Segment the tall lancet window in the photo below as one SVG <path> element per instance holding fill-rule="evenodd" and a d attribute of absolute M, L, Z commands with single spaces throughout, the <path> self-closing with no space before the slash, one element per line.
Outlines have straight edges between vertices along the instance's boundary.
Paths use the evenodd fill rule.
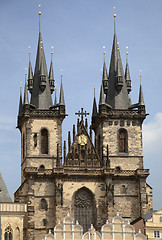
<path fill-rule="evenodd" d="M 123 152 L 124 153 L 128 152 L 128 135 L 126 130 L 124 129 L 120 129 L 119 132 L 119 152 Z"/>
<path fill-rule="evenodd" d="M 81 226 L 83 227 L 83 231 L 86 232 L 90 228 L 91 224 L 96 225 L 96 217 L 95 206 L 94 197 L 90 190 L 84 187 L 83 187 L 76 192 L 74 196 L 74 211 L 75 221 L 78 221 Z"/>
<path fill-rule="evenodd" d="M 11 227 L 8 227 L 5 229 L 4 240 L 13 240 L 12 235 L 12 231 Z"/>
<path fill-rule="evenodd" d="M 44 128 L 44 129 L 41 130 L 41 154 L 48 154 L 48 130 Z"/>

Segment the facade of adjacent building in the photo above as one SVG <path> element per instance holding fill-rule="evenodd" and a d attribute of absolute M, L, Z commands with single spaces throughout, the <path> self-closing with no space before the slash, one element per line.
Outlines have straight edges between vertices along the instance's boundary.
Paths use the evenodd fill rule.
<path fill-rule="evenodd" d="M 141 230 L 141 232 L 146 235 L 148 240 L 158 239 L 162 239 L 162 209 L 155 211 L 151 211 L 143 216 L 144 217 L 141 217 L 132 222 L 132 225 L 135 227 L 135 231 L 138 232 L 140 228 Z"/>
<path fill-rule="evenodd" d="M 68 134 L 68 143 L 62 141 L 62 124 L 67 115 L 62 80 L 61 84 L 59 100 L 52 101 L 52 95 L 54 91 L 54 77 L 53 64 L 52 59 L 48 72 L 47 67 L 42 38 L 42 34 L 39 28 L 39 34 L 35 70 L 33 71 L 31 62 L 29 57 L 28 79 L 25 83 L 24 94 L 24 98 L 20 93 L 19 111 L 17 125 L 21 135 L 21 185 L 15 193 L 13 201 L 17 204 L 23 204 L 28 211 L 24 214 L 23 235 L 23 239 L 28 240 L 38 240 L 43 239 L 50 229 L 52 232 L 59 220 L 62 220 L 69 213 L 71 217 L 81 225 L 85 234 L 93 223 L 95 230 L 99 232 L 107 220 L 112 221 L 118 212 L 123 219 L 132 221 L 152 210 L 152 198 L 151 187 L 145 182 L 149 174 L 149 169 L 144 169 L 143 164 L 142 129 L 143 122 L 146 117 L 146 111 L 141 84 L 140 86 L 138 103 L 132 104 L 129 95 L 131 88 L 131 81 L 129 69 L 127 61 L 124 73 L 118 44 L 117 41 L 116 27 L 114 25 L 114 33 L 112 50 L 109 71 L 108 75 L 105 59 L 103 65 L 103 71 L 99 102 L 97 105 L 95 95 L 93 101 L 93 108 L 90 127 L 88 126 L 87 113 L 83 108 L 78 113 L 77 125 L 73 127 L 73 132 Z M 114 15 L 114 24 L 115 20 L 116 15 Z M 30 91 L 30 99 L 28 95 Z M 76 108 L 72 111 L 76 112 Z"/>
<path fill-rule="evenodd" d="M 45 237 L 45 240 L 74 240 L 72 239 L 81 240 L 132 240 L 146 240 L 146 236 L 140 233 L 142 232 L 135 233 L 135 229 L 134 228 L 129 222 L 129 221 L 125 222 L 124 219 L 117 215 L 109 223 L 108 219 L 105 224 L 101 227 L 101 231 L 100 232 L 96 231 L 93 225 L 91 224 L 89 231 L 88 230 L 85 234 L 83 231 L 83 227 L 77 222 L 74 223 L 73 219 L 69 216 L 65 217 L 63 220 L 62 225 L 60 222 L 59 224 L 55 226 L 53 235 L 50 231 Z"/>

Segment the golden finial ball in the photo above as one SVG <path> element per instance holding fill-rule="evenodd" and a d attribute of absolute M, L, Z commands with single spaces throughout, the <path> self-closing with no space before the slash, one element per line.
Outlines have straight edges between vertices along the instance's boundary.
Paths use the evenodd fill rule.
<path fill-rule="evenodd" d="M 64 74 L 61 74 L 61 78 L 63 75 Z"/>
<path fill-rule="evenodd" d="M 29 54 L 30 56 L 30 51 Z"/>
<path fill-rule="evenodd" d="M 128 52 L 126 52 L 126 55 L 128 55 Z"/>
<path fill-rule="evenodd" d="M 116 14 L 112 15 L 115 17 L 113 18 L 116 18 Z"/>
<path fill-rule="evenodd" d="M 50 53 L 53 54 L 53 52 Z"/>
<path fill-rule="evenodd" d="M 24 74 L 27 75 L 27 73 Z"/>
<path fill-rule="evenodd" d="M 105 52 L 102 53 L 105 55 Z"/>
<path fill-rule="evenodd" d="M 41 15 L 41 12 L 37 13 L 40 15 Z"/>
<path fill-rule="evenodd" d="M 140 79 L 142 76 L 143 75 L 140 75 Z"/>

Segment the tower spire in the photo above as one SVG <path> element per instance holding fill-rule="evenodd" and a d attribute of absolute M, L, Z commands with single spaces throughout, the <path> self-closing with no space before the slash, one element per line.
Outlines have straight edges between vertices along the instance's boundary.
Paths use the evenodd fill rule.
<path fill-rule="evenodd" d="M 35 106 L 38 109 L 49 109 L 50 106 L 52 106 L 52 102 L 51 91 L 50 87 L 48 74 L 47 69 L 46 62 L 43 45 L 42 37 L 40 29 L 40 25 L 39 27 L 39 37 L 38 41 L 37 54 L 35 67 L 33 83 L 33 87 L 31 95 L 31 104 Z M 40 24 L 40 20 L 41 12 L 39 12 L 39 26 Z"/>
<path fill-rule="evenodd" d="M 116 21 L 115 23 L 115 27 L 114 31 L 113 44 L 112 48 L 110 64 L 109 71 L 109 79 L 108 90 L 106 96 L 106 103 L 112 107 L 112 109 L 128 109 L 128 101 L 129 103 L 127 88 L 125 80 L 124 72 L 123 70 L 121 58 L 119 48 L 118 50 L 118 45 L 116 31 Z M 116 12 L 114 15 L 114 22 L 116 18 Z"/>
<path fill-rule="evenodd" d="M 39 13 L 39 33 L 41 33 L 41 11 L 39 11 L 38 15 Z M 40 10 L 41 6 L 39 3 L 39 8 Z"/>

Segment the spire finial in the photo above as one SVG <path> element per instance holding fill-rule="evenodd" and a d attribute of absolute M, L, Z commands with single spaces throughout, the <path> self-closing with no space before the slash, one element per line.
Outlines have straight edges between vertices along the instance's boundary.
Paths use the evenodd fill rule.
<path fill-rule="evenodd" d="M 140 72 L 140 86 L 142 83 L 142 78 L 141 80 L 142 76 L 141 74 L 142 70 L 141 69 Z"/>
<path fill-rule="evenodd" d="M 52 62 L 53 50 L 53 46 L 51 46 L 51 60 Z"/>
<path fill-rule="evenodd" d="M 27 85 L 27 68 L 25 68 L 25 83 L 24 96 L 24 100 L 23 104 L 29 104 L 28 98 Z"/>
<path fill-rule="evenodd" d="M 128 46 L 126 46 L 126 63 L 128 63 Z"/>
<path fill-rule="evenodd" d="M 20 82 L 20 93 L 22 96 L 22 82 Z"/>
<path fill-rule="evenodd" d="M 116 19 L 115 7 L 113 8 L 114 10 L 114 16 L 113 14 L 114 20 L 114 34 L 116 34 L 116 24 L 115 17 Z"/>
<path fill-rule="evenodd" d="M 104 61 L 105 63 L 105 48 L 107 47 L 103 46 L 103 51 Z"/>
<path fill-rule="evenodd" d="M 62 73 L 62 68 L 61 71 L 61 81 L 62 83 L 62 78 L 63 74 Z"/>
<path fill-rule="evenodd" d="M 39 11 L 38 15 L 39 13 L 39 32 L 41 32 L 41 11 Z M 41 6 L 39 3 L 39 6 L 38 4 L 40 10 Z"/>
<path fill-rule="evenodd" d="M 30 60 L 30 53 L 31 55 L 30 49 L 31 47 L 29 45 L 28 49 L 29 47 L 29 53 L 28 51 L 29 55 L 29 62 Z"/>
<path fill-rule="evenodd" d="M 27 68 L 25 68 L 25 79 L 26 81 L 27 73 Z"/>

